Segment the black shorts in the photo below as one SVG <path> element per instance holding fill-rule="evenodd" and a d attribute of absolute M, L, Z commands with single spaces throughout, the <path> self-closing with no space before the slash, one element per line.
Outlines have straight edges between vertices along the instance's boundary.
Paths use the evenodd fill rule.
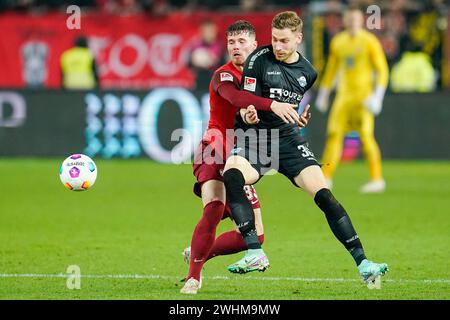
<path fill-rule="evenodd" d="M 241 141 L 236 141 L 233 149 L 229 155 L 238 155 L 246 158 L 259 174 L 260 178 L 271 170 L 275 170 L 287 177 L 295 186 L 300 187 L 295 183 L 294 178 L 305 168 L 314 165 L 320 166 L 314 155 L 310 150 L 307 142 L 303 137 L 298 134 L 290 134 L 292 135 L 283 136 L 271 139 L 271 137 L 265 138 L 258 137 L 258 139 L 241 139 Z"/>

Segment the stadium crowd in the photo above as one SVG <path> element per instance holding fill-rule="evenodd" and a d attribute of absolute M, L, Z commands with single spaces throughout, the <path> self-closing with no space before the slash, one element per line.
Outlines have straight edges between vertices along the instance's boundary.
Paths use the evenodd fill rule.
<path fill-rule="evenodd" d="M 323 58 L 328 54 L 328 46 L 332 37 L 343 29 L 341 15 L 345 7 L 357 3 L 362 7 L 368 8 L 375 3 L 381 10 L 379 27 L 371 30 L 379 39 L 386 55 L 391 72 L 389 89 L 395 92 L 429 92 L 437 89 L 450 87 L 450 78 L 448 64 L 448 54 L 445 47 L 448 36 L 448 0 L 395 0 L 391 1 L 351 0 L 342 1 L 332 0 L 226 0 L 103 0 L 0 0 L 0 12 L 13 11 L 34 14 L 43 13 L 54 10 L 65 11 L 68 5 L 75 5 L 82 6 L 83 10 L 123 16 L 137 14 L 147 14 L 151 16 L 166 16 L 180 11 L 189 13 L 203 10 L 246 13 L 261 11 L 277 11 L 285 8 L 301 10 L 307 24 L 319 15 L 323 20 Z M 315 57 L 311 57 L 315 66 L 320 70 L 324 67 Z M 200 75 L 199 69 L 191 60 L 190 65 Z M 222 60 L 217 58 L 217 63 L 210 63 L 213 67 L 219 65 Z M 315 44 L 306 44 L 311 46 Z"/>

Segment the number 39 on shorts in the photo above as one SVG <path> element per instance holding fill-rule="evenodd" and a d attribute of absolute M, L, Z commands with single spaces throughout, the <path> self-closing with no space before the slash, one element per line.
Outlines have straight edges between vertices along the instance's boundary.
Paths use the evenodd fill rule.
<path fill-rule="evenodd" d="M 314 154 L 308 149 L 308 147 L 304 144 L 297 146 L 298 150 L 302 151 L 301 152 L 301 156 L 305 158 L 311 158 L 315 159 L 315 158 Z"/>

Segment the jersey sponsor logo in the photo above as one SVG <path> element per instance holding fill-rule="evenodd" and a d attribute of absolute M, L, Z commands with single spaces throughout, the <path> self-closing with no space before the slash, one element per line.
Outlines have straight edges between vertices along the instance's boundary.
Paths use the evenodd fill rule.
<path fill-rule="evenodd" d="M 233 82 L 233 77 L 230 73 L 226 72 L 221 72 L 220 75 L 220 80 L 221 82 L 225 81 L 229 81 Z"/>
<path fill-rule="evenodd" d="M 268 70 L 267 75 L 281 75 L 281 72 L 279 71 L 269 71 Z"/>
<path fill-rule="evenodd" d="M 270 88 L 269 92 L 270 94 L 269 98 L 274 99 L 278 101 L 291 103 L 292 104 L 296 104 L 300 103 L 303 97 L 303 95 L 299 93 L 294 92 L 280 88 Z"/>
<path fill-rule="evenodd" d="M 282 89 L 280 88 L 270 88 L 270 96 L 268 96 L 272 99 L 279 98 L 282 96 Z"/>
<path fill-rule="evenodd" d="M 307 81 L 305 77 L 303 76 L 301 76 L 301 77 L 297 79 L 299 83 L 299 84 L 301 87 L 305 87 L 307 85 Z"/>
<path fill-rule="evenodd" d="M 255 92 L 256 90 L 256 78 L 250 77 L 245 76 L 244 85 L 244 89 L 246 90 Z"/>

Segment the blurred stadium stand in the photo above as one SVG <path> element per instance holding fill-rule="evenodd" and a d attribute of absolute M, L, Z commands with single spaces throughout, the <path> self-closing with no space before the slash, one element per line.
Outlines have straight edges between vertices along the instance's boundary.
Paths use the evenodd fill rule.
<path fill-rule="evenodd" d="M 87 154 L 108 157 L 132 157 L 146 154 L 156 160 L 167 161 L 165 152 L 173 147 L 168 128 L 196 126 L 185 122 L 195 119 L 206 123 L 208 114 L 207 82 L 196 84 L 196 73 L 189 61 L 189 47 L 198 36 L 200 23 L 208 18 L 218 25 L 219 35 L 223 35 L 227 26 L 238 19 L 247 19 L 255 25 L 260 45 L 270 42 L 270 22 L 274 13 L 287 9 L 295 10 L 303 17 L 305 40 L 300 48 L 320 72 L 324 69 L 330 38 L 342 29 L 341 14 L 346 5 L 356 2 L 367 8 L 375 3 L 381 8 L 380 27 L 372 30 L 380 39 L 392 71 L 405 53 L 419 52 L 424 66 L 428 60 L 431 67 L 426 76 L 434 85 L 423 84 L 416 91 L 434 91 L 419 98 L 415 92 L 411 97 L 388 92 L 385 109 L 377 121 L 386 125 L 376 125 L 384 155 L 391 158 L 413 157 L 419 159 L 425 155 L 417 148 L 415 152 L 413 136 L 392 132 L 387 125 L 393 125 L 392 119 L 401 120 L 400 114 L 407 113 L 411 124 L 421 125 L 420 107 L 409 105 L 419 101 L 435 112 L 436 117 L 424 117 L 431 123 L 422 123 L 423 127 L 432 126 L 436 132 L 417 134 L 422 136 L 421 143 L 432 137 L 449 140 L 450 134 L 443 120 L 450 119 L 448 106 L 450 83 L 450 42 L 448 1 L 438 0 L 349 1 L 263 0 L 91 0 L 70 1 L 60 0 L 0 0 L 0 67 L 0 145 L 5 145 L 27 132 L 29 139 L 38 139 L 40 130 L 45 136 L 57 138 L 59 132 L 74 125 L 79 129 L 43 147 L 44 140 L 36 141 L 36 149 L 22 147 L 20 143 L 10 148 L 2 148 L 0 155 L 53 155 L 84 150 Z M 61 90 L 60 58 L 62 53 L 72 46 L 74 39 L 81 34 L 86 36 L 97 63 L 101 87 L 93 92 L 70 92 Z M 64 119 L 64 113 L 55 113 L 59 122 L 45 128 L 39 125 L 42 121 L 50 123 L 51 111 L 63 107 L 77 108 L 74 102 L 80 103 L 79 112 L 73 114 L 73 124 Z M 148 124 L 158 127 L 145 142 L 139 130 L 141 109 L 149 111 L 156 120 Z M 81 29 L 69 30 L 65 24 L 70 14 L 65 11 L 69 5 L 81 6 Z M 325 120 L 315 113 L 316 121 L 309 130 L 315 140 L 323 140 Z M 448 150 L 432 151 L 424 156 L 435 158 L 449 158 Z M 43 119 L 31 109 L 44 108 L 47 119 Z M 415 73 L 410 64 L 397 69 Z M 177 115 L 178 121 L 170 121 L 167 111 Z M 148 101 L 154 102 L 159 108 L 146 107 Z M 320 154 L 321 142 L 317 142 L 315 151 Z M 312 101 L 313 89 L 304 102 Z M 394 88 L 408 88 L 408 84 L 400 84 Z M 412 79 L 400 74 L 396 79 Z M 193 101 L 182 106 L 183 101 Z M 191 111 L 190 118 L 184 115 Z M 417 130 L 412 127 L 403 130 Z M 68 140 L 77 142 L 71 145 Z"/>
<path fill-rule="evenodd" d="M 352 3 L 359 3 L 366 8 L 374 4 L 378 5 L 382 11 L 380 28 L 371 30 L 380 38 L 391 68 L 399 62 L 404 52 L 413 50 L 421 52 L 430 57 L 432 65 L 435 71 L 436 88 L 446 88 L 450 87 L 449 62 L 448 1 L 440 0 L 429 0 L 423 1 L 413 0 L 375 1 L 337 1 L 277 0 L 230 0 L 226 1 L 218 0 L 80 0 L 76 1 L 56 0 L 0 0 L 0 14 L 7 19 L 10 14 L 22 13 L 22 19 L 27 19 L 27 16 L 40 18 L 44 22 L 54 16 L 55 11 L 65 16 L 68 5 L 77 5 L 81 7 L 83 14 L 89 17 L 100 15 L 111 15 L 110 19 L 119 19 L 124 16 L 139 19 L 143 16 L 149 20 L 158 19 L 158 23 L 168 23 L 181 14 L 198 16 L 198 12 L 209 12 L 214 20 L 219 20 L 222 14 L 233 14 L 253 16 L 263 12 L 271 13 L 285 9 L 294 9 L 301 13 L 305 21 L 306 40 L 304 50 L 318 69 L 322 70 L 328 50 L 328 45 L 331 37 L 342 29 L 341 12 L 346 5 Z M 66 37 L 72 38 L 74 32 L 67 32 Z M 201 23 L 194 18 L 192 23 Z M 15 22 L 19 25 L 20 21 L 16 18 Z M 227 27 L 222 24 L 221 29 Z M 175 28 L 172 32 L 177 33 Z"/>

